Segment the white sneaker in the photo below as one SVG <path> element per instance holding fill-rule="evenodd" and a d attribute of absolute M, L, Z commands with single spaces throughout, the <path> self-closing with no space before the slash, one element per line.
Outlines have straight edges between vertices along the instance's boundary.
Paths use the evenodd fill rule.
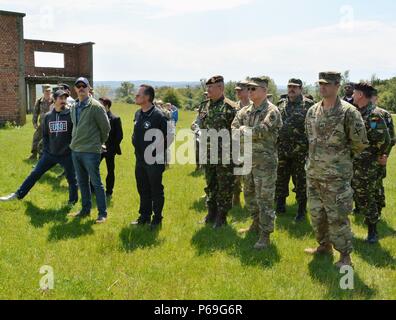
<path fill-rule="evenodd" d="M 13 193 L 9 195 L 4 197 L 0 197 L 0 202 L 6 202 L 11 201 L 19 199 L 18 198 L 16 193 Z"/>

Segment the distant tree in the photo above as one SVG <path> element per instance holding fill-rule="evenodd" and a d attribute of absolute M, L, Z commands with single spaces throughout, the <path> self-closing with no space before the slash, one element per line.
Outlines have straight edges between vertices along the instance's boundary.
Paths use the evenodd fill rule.
<path fill-rule="evenodd" d="M 109 87 L 104 85 L 100 85 L 95 87 L 95 94 L 98 98 L 102 97 L 106 97 L 111 95 L 112 89 Z"/>
<path fill-rule="evenodd" d="M 179 95 L 176 89 L 172 88 L 168 88 L 164 93 L 163 97 L 162 99 L 164 103 L 170 103 L 173 105 L 178 107 L 179 108 L 181 107 L 181 103 Z"/>
<path fill-rule="evenodd" d="M 134 91 L 134 84 L 130 82 L 124 81 L 126 82 L 122 82 L 120 87 L 117 89 L 116 90 L 116 99 L 121 99 L 121 100 L 133 95 Z"/>

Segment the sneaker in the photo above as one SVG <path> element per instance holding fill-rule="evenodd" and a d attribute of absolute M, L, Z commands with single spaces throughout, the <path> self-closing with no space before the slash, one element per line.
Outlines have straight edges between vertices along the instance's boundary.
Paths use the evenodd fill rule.
<path fill-rule="evenodd" d="M 102 224 L 106 222 L 107 221 L 107 217 L 103 216 L 99 216 L 96 221 L 96 224 Z"/>
<path fill-rule="evenodd" d="M 1 197 L 0 198 L 0 202 L 7 202 L 15 200 L 18 200 L 17 194 L 15 193 L 13 193 L 7 196 Z"/>
<path fill-rule="evenodd" d="M 151 219 L 150 218 L 146 219 L 142 219 L 141 217 L 136 221 L 131 222 L 131 226 L 138 226 L 149 225 L 151 223 Z"/>
<path fill-rule="evenodd" d="M 89 216 L 90 216 L 90 212 L 79 211 L 79 212 L 72 214 L 69 216 L 76 218 L 85 218 Z"/>

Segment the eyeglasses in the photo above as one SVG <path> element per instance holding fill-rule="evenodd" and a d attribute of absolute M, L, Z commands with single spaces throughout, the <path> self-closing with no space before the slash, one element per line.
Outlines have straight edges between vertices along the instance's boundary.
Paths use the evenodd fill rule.
<path fill-rule="evenodd" d="M 78 85 L 76 85 L 76 88 L 79 89 L 83 88 L 87 88 L 87 86 L 82 84 Z"/>
<path fill-rule="evenodd" d="M 252 92 L 256 91 L 257 88 L 255 87 L 250 87 L 249 86 L 248 91 L 254 91 Z"/>

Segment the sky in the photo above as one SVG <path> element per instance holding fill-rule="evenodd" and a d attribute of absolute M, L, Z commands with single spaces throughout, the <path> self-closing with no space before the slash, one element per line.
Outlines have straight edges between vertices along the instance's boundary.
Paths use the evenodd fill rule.
<path fill-rule="evenodd" d="M 251 0 L 115 0 L 109 1 L 87 0 L 56 2 L 48 0 L 0 0 L 0 10 L 16 11 L 26 13 L 24 20 L 24 38 L 78 43 L 94 41 L 94 80 L 100 81 L 141 80 L 168 81 L 196 81 L 219 73 L 229 80 L 239 80 L 251 76 L 268 75 L 279 85 L 286 85 L 288 78 L 297 77 L 308 83 L 315 83 L 320 71 L 336 70 L 342 72 L 349 69 L 351 80 L 370 79 L 374 73 L 381 78 L 396 77 L 396 2 L 391 0 L 363 1 L 354 0 L 344 1 L 334 0 L 330 2 L 307 0 L 292 1 L 288 0 L 265 1 Z"/>

